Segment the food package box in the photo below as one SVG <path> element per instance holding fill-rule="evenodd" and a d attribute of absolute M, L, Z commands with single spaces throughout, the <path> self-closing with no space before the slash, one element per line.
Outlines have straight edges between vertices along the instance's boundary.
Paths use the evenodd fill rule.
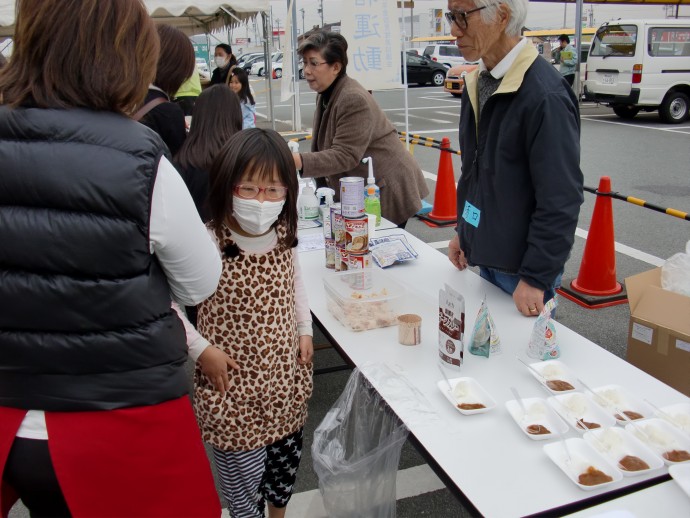
<path fill-rule="evenodd" d="M 327 307 L 331 314 L 345 326 L 354 331 L 360 331 L 396 325 L 405 291 L 404 287 L 395 281 L 378 268 L 355 270 L 324 276 L 324 284 L 327 296 Z"/>
<path fill-rule="evenodd" d="M 666 290 L 661 287 L 661 267 L 627 278 L 625 282 L 627 290 L 631 315 L 629 327 L 627 357 L 629 362 L 686 395 L 690 397 L 690 297 Z"/>

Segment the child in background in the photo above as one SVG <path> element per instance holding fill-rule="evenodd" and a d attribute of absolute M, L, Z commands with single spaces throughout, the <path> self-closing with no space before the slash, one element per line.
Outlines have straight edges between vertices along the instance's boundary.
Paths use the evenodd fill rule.
<path fill-rule="evenodd" d="M 298 186 L 291 154 L 285 141 L 276 131 L 255 128 L 235 133 L 221 150 L 211 168 L 209 202 L 212 218 L 209 226 L 216 238 L 223 256 L 223 272 L 216 293 L 199 306 L 198 327 L 200 334 L 211 343 L 199 355 L 195 374 L 194 405 L 203 440 L 212 445 L 222 491 L 231 515 L 237 517 L 263 517 L 266 499 L 270 518 L 282 517 L 292 493 L 301 454 L 303 426 L 307 415 L 307 404 L 312 392 L 312 360 L 313 352 L 311 318 L 296 249 L 297 214 L 296 205 Z"/>
<path fill-rule="evenodd" d="M 224 85 L 214 85 L 203 91 L 196 100 L 191 128 L 185 141 L 180 150 L 174 158 L 174 163 L 190 192 L 202 220 L 206 224 L 210 218 L 210 212 L 208 206 L 209 172 L 214 159 L 231 136 L 242 130 L 242 113 L 238 97 Z"/>
<path fill-rule="evenodd" d="M 243 119 L 243 129 L 254 128 L 256 119 L 255 110 L 255 102 L 249 86 L 248 75 L 243 69 L 237 67 L 232 70 L 229 85 L 232 90 L 238 95 L 242 109 Z"/>

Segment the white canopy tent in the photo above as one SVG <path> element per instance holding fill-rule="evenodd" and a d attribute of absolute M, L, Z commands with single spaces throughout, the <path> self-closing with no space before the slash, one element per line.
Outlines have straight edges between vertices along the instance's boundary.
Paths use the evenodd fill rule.
<path fill-rule="evenodd" d="M 144 0 L 147 9 L 156 22 L 174 25 L 189 35 L 207 33 L 227 27 L 233 27 L 255 17 L 260 13 L 269 11 L 269 0 L 232 0 L 221 2 L 214 0 Z M 15 0 L 0 0 L 0 38 L 12 36 L 14 31 L 15 9 Z"/>
<path fill-rule="evenodd" d="M 143 0 L 146 8 L 156 23 L 175 26 L 190 36 L 200 34 L 207 34 L 227 28 L 232 28 L 247 22 L 261 14 L 265 45 L 265 55 L 270 55 L 270 40 L 267 36 L 269 30 L 267 13 L 270 11 L 269 0 L 231 0 L 223 2 L 215 0 Z M 15 0 L 0 0 L 0 43 L 4 39 L 11 37 L 14 32 L 15 14 Z M 270 75 L 268 75 L 269 103 L 269 119 L 272 119 L 273 108 Z"/>

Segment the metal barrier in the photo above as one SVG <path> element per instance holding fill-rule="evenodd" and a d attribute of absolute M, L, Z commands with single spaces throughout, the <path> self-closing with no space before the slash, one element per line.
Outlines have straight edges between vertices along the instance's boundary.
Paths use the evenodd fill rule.
<path fill-rule="evenodd" d="M 599 196 L 607 196 L 662 213 L 684 220 L 690 221 L 690 214 L 673 208 L 665 208 L 635 197 L 623 195 L 617 192 L 601 193 L 596 188 L 584 186 L 584 190 Z M 457 155 L 461 155 L 461 151 L 441 147 L 441 141 L 428 137 L 417 134 L 410 134 L 398 131 L 397 133 L 401 135 L 400 140 L 409 143 L 452 153 Z M 299 142 L 303 140 L 308 140 L 312 138 L 311 134 L 306 136 L 298 138 L 292 138 L 288 140 Z"/>
<path fill-rule="evenodd" d="M 414 134 L 409 134 L 406 132 L 402 132 L 398 131 L 397 133 L 401 135 L 400 140 L 404 142 L 410 143 L 416 145 L 421 145 L 432 148 L 458 155 L 461 155 L 461 151 L 448 148 L 441 147 L 442 142 L 438 140 L 434 139 L 430 137 L 423 137 L 422 135 Z"/>
<path fill-rule="evenodd" d="M 613 192 L 604 193 L 600 192 L 595 188 L 584 186 L 584 190 L 597 195 L 598 196 L 607 196 L 643 207 L 678 218 L 690 221 L 690 214 L 671 208 L 666 208 L 647 202 L 646 201 L 635 197 L 623 195 L 617 192 Z"/>

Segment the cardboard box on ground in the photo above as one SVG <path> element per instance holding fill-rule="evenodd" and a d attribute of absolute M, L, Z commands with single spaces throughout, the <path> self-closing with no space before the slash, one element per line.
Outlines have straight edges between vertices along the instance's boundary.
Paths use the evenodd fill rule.
<path fill-rule="evenodd" d="M 654 269 L 625 279 L 631 314 L 628 337 L 627 361 L 686 395 L 690 397 L 690 297 L 666 290 L 661 287 L 661 268 Z"/>

